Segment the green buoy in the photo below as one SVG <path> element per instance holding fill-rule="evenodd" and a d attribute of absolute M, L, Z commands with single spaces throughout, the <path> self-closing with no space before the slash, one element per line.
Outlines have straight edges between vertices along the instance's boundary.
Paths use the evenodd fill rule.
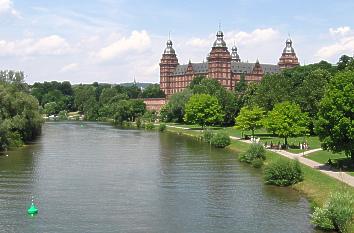
<path fill-rule="evenodd" d="M 28 214 L 32 215 L 32 216 L 38 213 L 38 209 L 33 202 L 33 198 L 31 204 L 30 209 L 29 207 L 27 211 L 28 213 Z"/>

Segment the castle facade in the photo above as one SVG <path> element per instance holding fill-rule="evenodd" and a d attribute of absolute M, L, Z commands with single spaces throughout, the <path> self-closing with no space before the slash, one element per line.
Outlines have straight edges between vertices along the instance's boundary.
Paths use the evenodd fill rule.
<path fill-rule="evenodd" d="M 238 53 L 236 46 L 233 46 L 230 54 L 223 38 L 223 31 L 218 31 L 216 35 L 216 39 L 208 56 L 206 62 L 198 63 L 192 63 L 190 60 L 188 64 L 180 65 L 171 40 L 167 40 L 167 46 L 164 51 L 160 63 L 160 87 L 165 93 L 167 98 L 173 94 L 181 91 L 186 88 L 193 79 L 197 76 L 204 76 L 218 80 L 224 87 L 230 90 L 233 90 L 236 84 L 240 79 L 243 74 L 246 82 L 256 82 L 261 80 L 265 74 L 271 73 L 270 74 L 279 72 L 282 69 L 295 67 L 299 65 L 298 59 L 292 46 L 292 41 L 287 39 L 285 47 L 279 60 L 278 64 L 274 65 L 270 64 L 261 64 L 258 60 L 254 63 L 242 62 Z"/>

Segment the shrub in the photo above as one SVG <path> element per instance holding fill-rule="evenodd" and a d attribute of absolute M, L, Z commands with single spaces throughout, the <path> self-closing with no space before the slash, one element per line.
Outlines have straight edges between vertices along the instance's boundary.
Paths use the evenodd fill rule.
<path fill-rule="evenodd" d="M 354 215 L 354 209 L 353 211 L 354 204 L 354 200 L 352 196 L 351 196 L 349 192 L 336 192 L 332 194 L 331 194 L 328 202 L 325 208 L 327 208 L 330 214 L 330 218 L 336 230 L 340 232 L 347 232 L 352 219 Z"/>
<path fill-rule="evenodd" d="M 212 138 L 214 134 L 213 132 L 209 130 L 205 130 L 203 134 L 203 140 L 208 143 L 212 142 L 211 141 L 211 137 Z"/>
<path fill-rule="evenodd" d="M 159 131 L 162 132 L 164 132 L 166 129 L 166 124 L 162 123 L 160 123 L 159 127 Z"/>
<path fill-rule="evenodd" d="M 153 127 L 155 127 L 153 123 L 150 122 L 145 124 L 145 129 L 147 130 L 151 130 L 155 128 Z"/>
<path fill-rule="evenodd" d="M 230 138 L 227 134 L 220 132 L 217 133 L 212 135 L 210 142 L 212 145 L 218 148 L 223 148 L 231 144 L 231 142 Z"/>
<path fill-rule="evenodd" d="M 67 111 L 63 110 L 64 111 L 60 111 L 58 115 L 60 120 L 67 120 Z"/>
<path fill-rule="evenodd" d="M 311 223 L 318 227 L 325 230 L 334 230 L 335 228 L 330 218 L 330 214 L 328 210 L 328 209 L 325 208 L 315 207 L 314 213 L 311 216 Z"/>
<path fill-rule="evenodd" d="M 256 158 L 252 160 L 251 165 L 255 168 L 259 168 L 263 166 L 263 162 L 264 160 L 260 158 Z"/>
<path fill-rule="evenodd" d="M 354 200 L 351 195 L 347 192 L 336 192 L 331 194 L 329 198 L 322 208 L 316 207 L 314 212 L 311 216 L 311 222 L 318 227 L 325 230 L 335 230 L 339 232 L 348 232 L 348 230 L 354 215 L 353 207 L 354 203 Z"/>
<path fill-rule="evenodd" d="M 265 176 L 265 182 L 268 184 L 272 184 L 280 186 L 287 186 L 292 185 L 303 180 L 303 173 L 301 169 L 300 165 L 298 161 L 291 161 L 279 160 L 275 162 L 270 164 L 266 167 L 264 172 Z"/>
<path fill-rule="evenodd" d="M 266 157 L 265 158 L 266 151 L 261 143 L 252 143 L 250 147 L 245 154 L 241 155 L 239 159 L 239 160 L 243 162 L 252 163 L 254 159 L 255 160 L 258 159 L 263 161 Z"/>
<path fill-rule="evenodd" d="M 138 116 L 138 118 L 136 118 L 136 124 L 137 128 L 140 128 L 142 124 L 141 120 Z"/>

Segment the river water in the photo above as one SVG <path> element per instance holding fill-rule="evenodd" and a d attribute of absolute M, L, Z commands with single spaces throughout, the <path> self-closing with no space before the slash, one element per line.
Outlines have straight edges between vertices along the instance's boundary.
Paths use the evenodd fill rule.
<path fill-rule="evenodd" d="M 149 132 L 134 130 L 121 130 L 105 124 L 63 122 L 65 123 L 46 123 L 43 127 L 43 134 L 37 141 L 18 150 L 5 153 L 0 156 L 0 232 L 78 232 L 171 233 L 243 232 L 241 233 L 269 232 L 290 233 L 315 232 L 309 222 L 309 202 L 301 195 L 289 188 L 281 188 L 264 185 L 259 171 L 238 162 L 236 154 L 227 150 L 211 148 L 207 145 L 189 138 L 168 133 Z M 38 215 L 32 217 L 27 215 L 26 211 L 30 204 L 32 195 L 39 209 Z"/>

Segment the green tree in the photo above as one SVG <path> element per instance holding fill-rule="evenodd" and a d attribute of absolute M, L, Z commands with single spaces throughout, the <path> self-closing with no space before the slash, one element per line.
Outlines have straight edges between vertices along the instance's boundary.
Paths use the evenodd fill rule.
<path fill-rule="evenodd" d="M 343 151 L 354 160 L 354 86 L 354 71 L 347 70 L 349 71 L 339 72 L 335 76 L 330 82 L 323 98 L 320 104 L 320 109 L 318 115 L 318 120 L 316 124 L 316 130 L 322 143 L 322 148 L 326 150 L 330 150 L 336 153 Z"/>
<path fill-rule="evenodd" d="M 165 97 L 165 93 L 160 89 L 160 85 L 158 84 L 150 84 L 143 90 L 142 95 L 143 98 L 163 98 Z"/>
<path fill-rule="evenodd" d="M 309 119 L 306 113 L 301 112 L 300 105 L 286 101 L 275 105 L 274 109 L 268 113 L 267 117 L 265 118 L 263 123 L 266 128 L 270 131 L 276 134 L 280 137 L 284 138 L 285 145 L 289 145 L 287 139 L 290 137 L 294 137 L 304 135 L 308 131 L 307 127 Z"/>
<path fill-rule="evenodd" d="M 220 123 L 224 124 L 225 125 L 230 125 L 234 124 L 234 119 L 236 115 L 237 109 L 236 101 L 236 97 L 234 93 L 224 88 L 216 79 L 206 78 L 202 78 L 196 77 L 197 81 L 196 81 L 194 86 L 191 91 L 195 94 L 208 94 L 216 97 L 224 113 L 224 118 Z"/>
<path fill-rule="evenodd" d="M 240 112 L 240 114 L 236 117 L 235 121 L 236 123 L 235 127 L 244 131 L 252 131 L 252 135 L 254 138 L 254 131 L 257 129 L 261 128 L 263 124 L 262 123 L 265 112 L 263 109 L 257 106 L 253 106 L 255 107 L 243 107 Z"/>
<path fill-rule="evenodd" d="M 342 55 L 339 60 L 337 64 L 337 70 L 341 71 L 345 70 L 350 63 L 353 59 L 353 58 L 346 55 Z"/>
<path fill-rule="evenodd" d="M 185 89 L 181 92 L 176 93 L 170 97 L 169 101 L 168 102 L 165 106 L 163 106 L 160 112 L 160 117 L 162 121 L 167 122 L 179 122 L 179 123 L 183 122 L 183 118 L 185 113 L 185 105 L 193 94 L 191 90 L 188 88 L 186 89 Z"/>
<path fill-rule="evenodd" d="M 203 128 L 207 125 L 211 125 L 219 123 L 223 119 L 224 115 L 216 97 L 206 94 L 194 94 L 189 100 L 186 104 L 184 119 L 186 122 L 199 125 Z"/>

